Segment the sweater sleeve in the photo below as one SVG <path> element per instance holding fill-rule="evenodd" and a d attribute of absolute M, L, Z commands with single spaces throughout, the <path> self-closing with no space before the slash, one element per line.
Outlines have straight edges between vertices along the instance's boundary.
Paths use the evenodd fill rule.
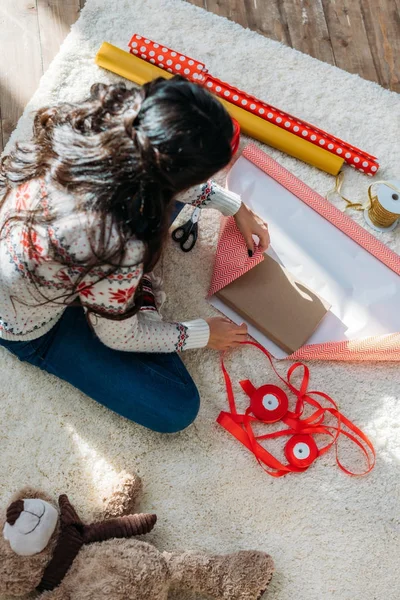
<path fill-rule="evenodd" d="M 224 216 L 232 216 L 238 211 L 241 205 L 241 200 L 240 196 L 224 188 L 211 180 L 210 179 L 207 183 L 190 188 L 184 192 L 176 196 L 176 200 L 182 202 L 191 204 L 196 207 L 205 208 L 211 208 L 219 210 Z"/>
<path fill-rule="evenodd" d="M 106 268 L 89 274 L 79 284 L 79 295 L 81 302 L 88 314 L 89 320 L 96 334 L 105 345 L 117 350 L 136 352 L 153 352 L 162 353 L 179 352 L 190 349 L 205 347 L 209 339 L 209 326 L 203 319 L 181 322 L 164 322 L 157 311 L 151 286 L 151 282 L 146 276 L 143 281 L 143 291 L 144 299 L 142 307 L 136 314 L 125 319 L 121 318 L 134 305 L 134 296 L 143 274 L 142 265 L 132 267 L 122 267 L 108 275 Z M 91 308 L 102 312 L 106 316 L 101 316 L 92 312 Z M 119 320 L 112 319 L 119 316 Z"/>

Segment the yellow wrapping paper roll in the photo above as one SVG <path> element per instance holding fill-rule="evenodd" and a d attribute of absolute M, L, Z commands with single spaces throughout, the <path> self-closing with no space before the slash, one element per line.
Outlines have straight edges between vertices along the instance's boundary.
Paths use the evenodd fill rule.
<path fill-rule="evenodd" d="M 239 107 L 220 98 L 218 98 L 224 105 L 231 116 L 239 122 L 242 133 L 260 141 L 285 153 L 314 166 L 321 170 L 333 175 L 337 175 L 343 165 L 344 159 L 337 155 L 315 145 Z"/>
<path fill-rule="evenodd" d="M 344 159 L 297 136 L 221 98 L 217 98 L 226 108 L 230 115 L 237 120 L 240 125 L 242 133 L 260 141 L 283 152 L 333 175 L 337 175 L 343 165 Z M 150 81 L 158 77 L 171 78 L 173 74 L 141 59 L 108 43 L 104 42 L 98 52 L 95 60 L 98 65 L 140 85 Z"/>
<path fill-rule="evenodd" d="M 97 54 L 95 60 L 96 64 L 121 76 L 140 85 L 150 81 L 158 77 L 168 78 L 173 78 L 173 74 L 141 59 L 136 56 L 125 51 L 104 41 Z"/>

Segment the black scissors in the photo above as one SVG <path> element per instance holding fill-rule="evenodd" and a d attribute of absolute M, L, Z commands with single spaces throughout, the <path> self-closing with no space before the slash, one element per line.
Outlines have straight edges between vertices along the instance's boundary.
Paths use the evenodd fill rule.
<path fill-rule="evenodd" d="M 190 218 L 187 222 L 180 226 L 175 229 L 172 233 L 172 237 L 175 242 L 179 243 L 180 247 L 183 252 L 188 252 L 192 250 L 197 240 L 198 236 L 198 222 L 201 211 L 201 208 L 195 208 Z"/>

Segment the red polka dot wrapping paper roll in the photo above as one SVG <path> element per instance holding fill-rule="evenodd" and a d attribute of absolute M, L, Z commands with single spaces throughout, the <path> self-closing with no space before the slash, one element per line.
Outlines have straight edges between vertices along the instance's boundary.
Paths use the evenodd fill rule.
<path fill-rule="evenodd" d="M 255 115 L 301 138 L 305 139 L 311 143 L 339 156 L 352 167 L 370 176 L 374 175 L 379 170 L 379 164 L 377 158 L 354 146 L 306 122 L 280 110 L 233 86 L 210 75 L 205 64 L 135 33 L 129 43 L 130 52 L 147 61 L 171 73 L 179 74 L 205 87 L 218 96 Z"/>
<path fill-rule="evenodd" d="M 199 83 L 204 83 L 207 70 L 204 64 L 180 53 L 170 49 L 165 46 L 142 36 L 135 34 L 129 43 L 130 52 L 147 61 L 171 73 L 178 74 L 183 76 L 192 81 Z"/>

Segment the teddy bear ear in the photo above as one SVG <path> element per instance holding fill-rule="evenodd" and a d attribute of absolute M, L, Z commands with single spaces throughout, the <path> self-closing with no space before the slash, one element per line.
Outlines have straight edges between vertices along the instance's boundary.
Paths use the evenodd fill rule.
<path fill-rule="evenodd" d="M 14 502 L 13 502 L 8 506 L 6 514 L 6 520 L 9 525 L 13 526 L 17 520 L 24 509 L 24 501 L 21 499 Z"/>

